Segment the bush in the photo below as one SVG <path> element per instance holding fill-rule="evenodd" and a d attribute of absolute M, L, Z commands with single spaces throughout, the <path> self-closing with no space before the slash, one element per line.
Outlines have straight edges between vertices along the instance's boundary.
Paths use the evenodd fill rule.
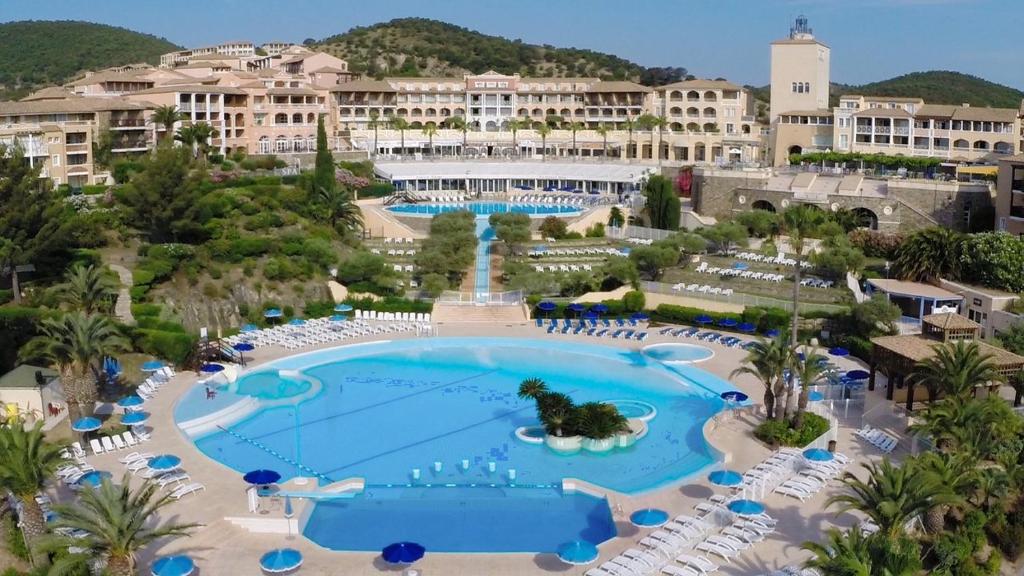
<path fill-rule="evenodd" d="M 585 237 L 590 238 L 603 238 L 606 232 L 605 229 L 605 225 L 599 222 L 594 224 L 586 229 Z"/>
<path fill-rule="evenodd" d="M 138 351 L 161 358 L 176 364 L 183 364 L 189 357 L 196 342 L 196 338 L 185 332 L 183 327 L 176 331 L 169 331 L 141 328 L 135 328 L 132 333 L 133 347 Z"/>
<path fill-rule="evenodd" d="M 716 322 L 726 318 L 730 318 L 745 322 L 755 323 L 759 331 L 771 329 L 782 329 L 789 325 L 791 318 L 790 314 L 783 309 L 771 307 L 747 307 L 742 314 L 730 313 L 710 312 L 702 309 L 668 304 L 660 304 L 652 314 L 652 319 L 663 322 L 689 324 L 694 325 L 696 316 L 707 315 Z"/>
<path fill-rule="evenodd" d="M 133 300 L 144 300 L 146 296 L 149 291 L 150 287 L 149 285 L 138 285 L 130 288 L 130 295 Z"/>
<path fill-rule="evenodd" d="M 378 198 L 387 196 L 393 193 L 395 189 L 391 183 L 385 182 L 375 182 L 363 187 L 358 190 L 358 198 L 363 199 Z"/>
<path fill-rule="evenodd" d="M 155 274 L 153 271 L 137 268 L 132 272 L 133 284 L 136 286 L 149 285 L 155 280 Z"/>
<path fill-rule="evenodd" d="M 208 159 L 209 163 L 214 164 L 220 164 L 224 162 L 224 156 L 220 154 L 209 154 Z"/>
<path fill-rule="evenodd" d="M 555 216 L 548 216 L 541 223 L 539 230 L 543 238 L 552 238 L 556 240 L 565 238 L 568 232 L 568 225 L 564 220 Z"/>
<path fill-rule="evenodd" d="M 5 547 L 12 555 L 23 560 L 30 560 L 30 554 L 21 531 L 12 513 L 3 515 L 3 524 Z"/>
<path fill-rule="evenodd" d="M 624 311 L 629 312 L 638 312 L 643 310 L 646 302 L 644 293 L 641 291 L 634 290 L 628 292 L 623 295 L 622 300 Z"/>
<path fill-rule="evenodd" d="M 422 288 L 429 296 L 436 297 L 449 288 L 449 283 L 446 277 L 440 274 L 433 273 L 425 275 L 422 279 Z"/>
<path fill-rule="evenodd" d="M 805 412 L 802 426 L 798 429 L 792 428 L 792 422 L 771 420 L 763 422 L 755 429 L 754 434 L 756 438 L 770 445 L 775 445 L 803 447 L 822 435 L 830 428 L 828 421 L 824 418 L 813 413 Z"/>
<path fill-rule="evenodd" d="M 863 228 L 859 228 L 848 233 L 848 238 L 851 244 L 861 250 L 867 257 L 876 258 L 884 258 L 888 260 L 894 260 L 896 256 L 896 250 L 903 241 L 902 235 L 884 233 Z"/>
<path fill-rule="evenodd" d="M 995 546 L 1011 561 L 1015 562 L 1024 551 L 1024 501 L 1018 500 L 1014 509 L 1004 515 L 998 515 L 990 521 L 987 531 Z"/>

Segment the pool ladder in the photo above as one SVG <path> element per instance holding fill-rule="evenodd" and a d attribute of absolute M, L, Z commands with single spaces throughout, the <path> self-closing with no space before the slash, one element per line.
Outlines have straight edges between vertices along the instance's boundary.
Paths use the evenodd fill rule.
<path fill-rule="evenodd" d="M 220 430 L 259 449 L 284 462 L 300 470 L 307 472 L 313 476 L 324 481 L 327 485 L 333 482 L 329 477 L 316 471 L 305 465 L 296 462 L 261 443 L 251 439 L 231 430 L 218 426 Z"/>

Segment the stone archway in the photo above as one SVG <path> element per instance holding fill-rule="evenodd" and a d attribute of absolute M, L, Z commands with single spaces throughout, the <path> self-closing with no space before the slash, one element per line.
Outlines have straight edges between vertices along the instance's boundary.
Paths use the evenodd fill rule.
<path fill-rule="evenodd" d="M 776 210 L 775 206 L 767 200 L 755 200 L 751 205 L 751 210 L 761 210 L 774 213 Z"/>
<path fill-rule="evenodd" d="M 788 148 L 788 155 L 795 155 L 802 154 L 802 147 L 798 145 L 793 145 Z"/>
<path fill-rule="evenodd" d="M 873 211 L 864 207 L 857 207 L 850 210 L 856 217 L 859 226 L 874 230 L 878 230 L 878 215 Z"/>

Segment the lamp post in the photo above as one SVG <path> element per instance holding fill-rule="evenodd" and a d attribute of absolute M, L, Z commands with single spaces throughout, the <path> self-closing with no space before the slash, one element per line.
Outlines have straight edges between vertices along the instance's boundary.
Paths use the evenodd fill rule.
<path fill-rule="evenodd" d="M 886 279 L 889 279 L 889 275 L 891 266 L 891 263 L 887 260 L 886 259 L 884 266 L 886 274 Z"/>

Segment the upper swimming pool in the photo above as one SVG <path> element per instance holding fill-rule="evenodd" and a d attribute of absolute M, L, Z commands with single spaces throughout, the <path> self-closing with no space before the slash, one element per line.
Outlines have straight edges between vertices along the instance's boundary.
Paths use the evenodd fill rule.
<path fill-rule="evenodd" d="M 556 204 L 540 204 L 497 202 L 461 202 L 459 203 L 432 203 L 402 204 L 388 207 L 387 210 L 398 214 L 412 216 L 431 216 L 443 213 L 462 211 L 469 211 L 479 216 L 488 216 L 494 213 L 514 212 L 527 214 L 533 217 L 556 215 L 572 216 L 577 215 L 581 212 L 580 207 Z"/>
<path fill-rule="evenodd" d="M 194 440 L 200 451 L 240 472 L 261 468 L 277 469 L 285 478 L 317 475 L 322 483 L 363 476 L 368 484 L 510 484 L 534 486 L 556 486 L 565 478 L 577 478 L 621 492 L 640 493 L 679 481 L 714 462 L 718 454 L 704 441 L 702 424 L 724 406 L 717 394 L 732 386 L 704 370 L 685 373 L 636 351 L 588 344 L 524 339 L 482 338 L 434 338 L 356 345 L 284 358 L 256 368 L 220 390 L 214 402 L 206 400 L 202 387 L 184 396 L 175 409 L 176 422 L 217 417 L 217 411 L 230 415 L 230 400 L 250 403 L 257 398 L 257 408 L 239 421 L 224 420 L 213 432 Z M 516 428 L 538 424 L 533 402 L 517 398 L 518 383 L 531 376 L 544 379 L 551 389 L 569 394 L 576 401 L 639 400 L 651 406 L 658 416 L 647 422 L 648 434 L 631 447 L 600 455 L 583 452 L 569 456 L 515 439 Z"/>

